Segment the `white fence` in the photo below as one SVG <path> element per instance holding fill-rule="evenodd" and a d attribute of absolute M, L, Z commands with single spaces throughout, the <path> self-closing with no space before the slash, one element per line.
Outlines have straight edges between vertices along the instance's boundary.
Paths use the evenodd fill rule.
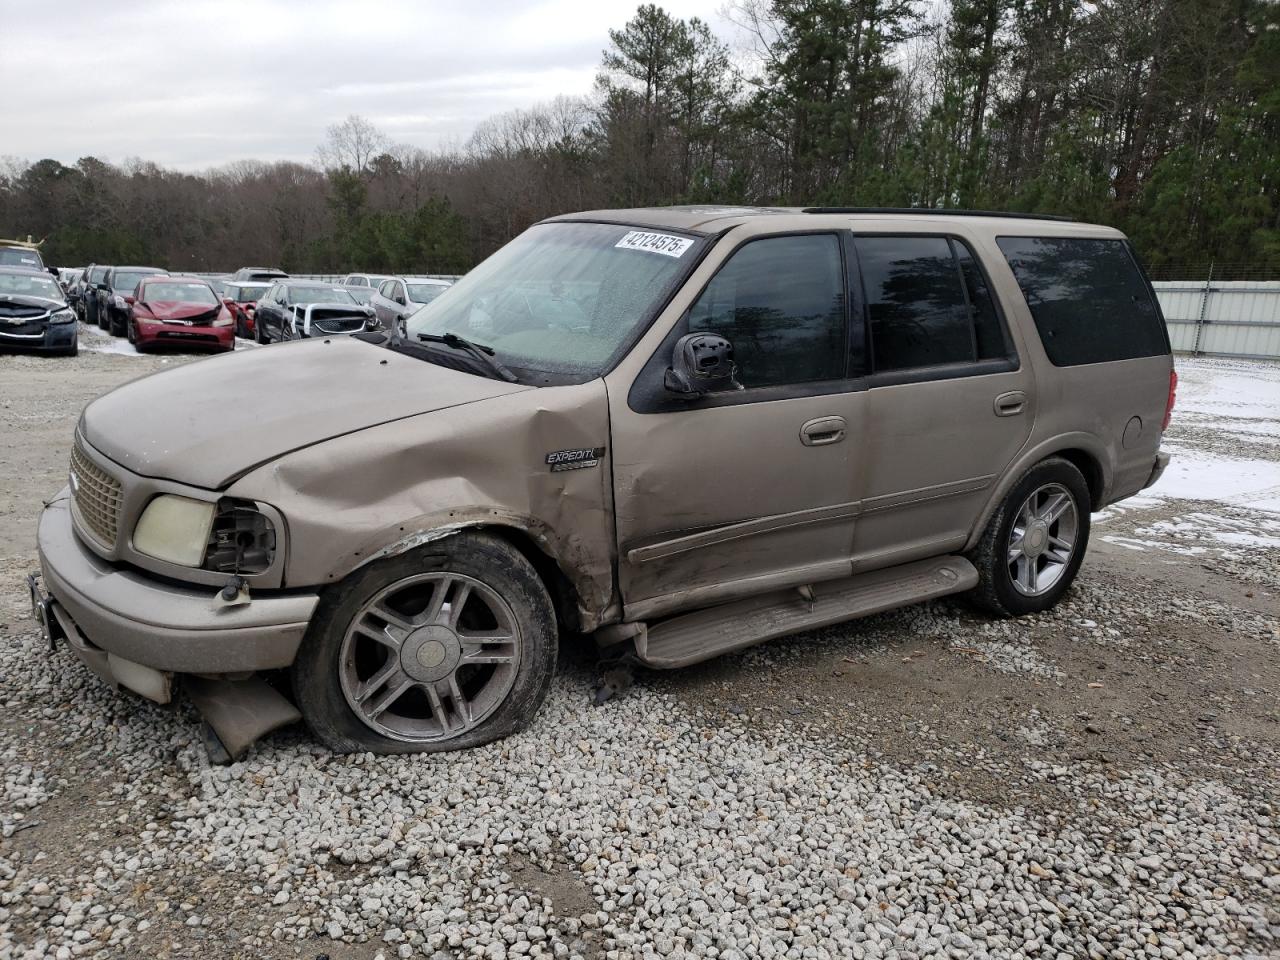
<path fill-rule="evenodd" d="M 1173 349 L 1195 355 L 1280 359 L 1280 281 L 1156 281 L 1153 285 L 1165 316 Z"/>

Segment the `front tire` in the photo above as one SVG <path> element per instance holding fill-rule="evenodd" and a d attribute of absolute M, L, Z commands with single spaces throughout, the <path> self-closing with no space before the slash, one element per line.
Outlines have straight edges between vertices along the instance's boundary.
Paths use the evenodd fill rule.
<path fill-rule="evenodd" d="M 335 751 L 384 753 L 443 752 L 474 747 L 514 733 L 529 723 L 547 695 L 556 664 L 558 636 L 553 606 L 544 586 L 529 561 L 506 541 L 477 531 L 448 536 L 403 555 L 372 562 L 327 590 L 317 608 L 292 670 L 296 702 L 315 735 Z"/>
<path fill-rule="evenodd" d="M 978 545 L 968 556 L 979 572 L 979 584 L 969 595 L 976 605 L 997 616 L 1007 617 L 1042 612 L 1056 605 L 1073 583 L 1086 552 L 1090 530 L 1090 492 L 1081 471 L 1067 460 L 1055 457 L 1037 463 L 1019 479 L 992 517 Z"/>

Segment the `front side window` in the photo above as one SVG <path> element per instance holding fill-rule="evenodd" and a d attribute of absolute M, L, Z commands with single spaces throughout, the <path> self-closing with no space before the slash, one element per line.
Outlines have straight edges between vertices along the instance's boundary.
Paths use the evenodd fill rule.
<path fill-rule="evenodd" d="M 394 295 L 394 284 L 390 281 L 384 281 L 381 285 L 378 291 L 379 295 L 387 299 L 392 299 Z"/>
<path fill-rule="evenodd" d="M 855 238 L 870 335 L 873 365 L 876 372 L 906 370 L 990 359 L 1007 355 L 1001 324 L 983 275 L 965 245 L 943 236 L 865 236 Z"/>
<path fill-rule="evenodd" d="M 688 331 L 717 333 L 732 342 L 739 380 L 746 389 L 844 378 L 846 366 L 845 288 L 840 244 L 835 234 L 818 234 L 764 238 L 746 243 L 725 263 L 690 310 Z"/>
<path fill-rule="evenodd" d="M 1169 354 L 1170 350 L 1159 311 L 1135 261 L 1123 240 L 1075 238 L 1002 237 L 997 240 L 1022 290 L 1048 357 L 1058 367 Z"/>
<path fill-rule="evenodd" d="M 509 367 L 541 374 L 537 381 L 581 382 L 601 375 L 649 322 L 696 260 L 703 241 L 665 229 L 584 222 L 556 222 L 536 225 L 498 251 L 451 287 L 449 296 L 436 298 L 414 314 L 408 323 L 408 339 L 451 333 L 493 349 L 498 359 Z"/>

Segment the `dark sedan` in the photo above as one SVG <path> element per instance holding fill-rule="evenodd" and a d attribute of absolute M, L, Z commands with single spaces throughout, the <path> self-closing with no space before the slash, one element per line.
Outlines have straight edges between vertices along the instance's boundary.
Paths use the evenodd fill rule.
<path fill-rule="evenodd" d="M 374 308 L 359 304 L 343 286 L 310 282 L 285 281 L 275 283 L 258 301 L 254 325 L 254 339 L 261 343 L 304 338 L 309 336 L 349 334 L 376 328 Z"/>
<path fill-rule="evenodd" d="M 76 355 L 78 348 L 76 317 L 58 283 L 48 274 L 36 270 L 17 267 L 0 267 L 0 347 L 25 349 L 64 355 Z"/>
<path fill-rule="evenodd" d="M 98 324 L 116 336 L 125 336 L 127 331 L 129 310 L 134 301 L 134 293 L 141 280 L 151 276 L 168 275 L 168 271 L 158 267 L 130 266 L 113 266 L 108 269 L 103 281 L 99 286 L 99 305 Z"/>

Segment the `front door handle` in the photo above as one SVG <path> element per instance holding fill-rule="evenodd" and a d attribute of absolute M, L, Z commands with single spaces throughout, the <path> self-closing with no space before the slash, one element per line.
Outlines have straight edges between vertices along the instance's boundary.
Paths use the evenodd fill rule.
<path fill-rule="evenodd" d="M 1014 416 L 1022 413 L 1026 403 L 1026 394 L 1022 391 L 1012 391 L 998 395 L 994 401 L 994 411 L 996 416 L 1003 417 Z"/>
<path fill-rule="evenodd" d="M 843 417 L 835 416 L 829 416 L 810 420 L 803 424 L 800 431 L 800 441 L 807 446 L 817 446 L 833 444 L 842 441 L 846 434 L 846 422 Z"/>

